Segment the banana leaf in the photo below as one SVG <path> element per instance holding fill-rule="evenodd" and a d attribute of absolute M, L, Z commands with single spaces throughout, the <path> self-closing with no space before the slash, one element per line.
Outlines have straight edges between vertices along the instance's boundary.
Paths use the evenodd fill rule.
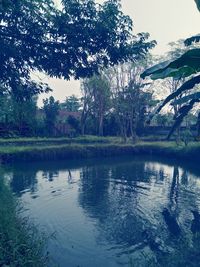
<path fill-rule="evenodd" d="M 186 66 L 184 66 L 178 69 L 167 68 L 167 69 L 162 72 L 158 73 L 155 73 L 151 75 L 151 79 L 153 80 L 162 79 L 169 77 L 171 77 L 175 79 L 179 79 L 184 77 L 188 77 L 194 73 L 194 69 L 190 67 Z"/>
<path fill-rule="evenodd" d="M 174 92 L 167 97 L 166 98 L 153 113 L 149 116 L 148 123 L 150 123 L 153 117 L 161 111 L 166 104 L 173 100 L 181 94 L 186 91 L 193 89 L 195 85 L 199 84 L 200 82 L 200 75 L 196 76 L 187 81 L 182 85 Z M 195 100 L 197 99 L 192 99 Z"/>
<path fill-rule="evenodd" d="M 200 0 L 195 0 L 198 10 L 200 11 Z"/>
<path fill-rule="evenodd" d="M 179 115 L 176 119 L 174 124 L 171 129 L 167 137 L 167 139 L 168 141 L 176 129 L 180 126 L 183 121 L 184 117 L 188 115 L 189 113 L 193 108 L 195 104 L 195 103 L 199 103 L 200 101 L 199 99 L 193 99 L 190 101 L 179 110 Z"/>
<path fill-rule="evenodd" d="M 164 78 L 171 77 L 172 70 L 174 70 L 176 74 L 175 77 L 182 75 L 188 76 L 187 73 L 188 69 L 191 75 L 199 72 L 200 70 L 200 50 L 199 48 L 195 48 L 188 51 L 178 58 L 172 61 L 171 62 L 167 61 L 157 64 L 154 66 L 148 69 L 144 72 L 141 74 L 141 78 L 146 78 L 144 77 L 153 75 L 154 80 L 157 74 L 159 76 L 158 77 L 163 79 Z M 187 70 L 184 74 L 183 70 Z M 163 73 L 163 75 L 160 74 Z"/>
<path fill-rule="evenodd" d="M 144 78 L 151 75 L 155 73 L 155 74 L 161 72 L 165 70 L 165 68 L 167 68 L 171 62 L 170 60 L 166 61 L 165 61 L 155 65 L 147 69 L 141 74 L 141 78 L 145 79 Z"/>
<path fill-rule="evenodd" d="M 196 93 L 191 94 L 183 97 L 179 99 L 174 100 L 172 104 L 178 105 L 183 104 L 184 104 L 189 101 L 193 99 L 200 100 L 200 92 L 196 92 Z"/>
<path fill-rule="evenodd" d="M 199 34 L 197 35 L 196 35 L 186 39 L 184 42 L 185 45 L 188 46 L 189 46 L 193 43 L 195 43 L 200 42 L 200 34 Z"/>

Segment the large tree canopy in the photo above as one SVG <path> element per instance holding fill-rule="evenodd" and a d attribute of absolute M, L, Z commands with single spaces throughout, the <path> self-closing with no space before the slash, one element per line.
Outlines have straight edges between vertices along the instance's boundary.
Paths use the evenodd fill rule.
<path fill-rule="evenodd" d="M 147 41 L 149 35 L 143 33 L 136 36 L 132 35 L 132 20 L 121 12 L 120 0 L 108 0 L 101 5 L 96 4 L 94 0 L 62 0 L 62 9 L 55 8 L 53 0 L 0 0 L 0 57 L 1 61 L 0 70 L 0 86 L 5 90 L 15 90 L 19 87 L 23 88 L 25 92 L 37 93 L 49 89 L 45 85 L 33 83 L 30 79 L 30 72 L 35 70 L 44 72 L 53 77 L 64 77 L 65 79 L 86 77 L 98 72 L 101 67 L 111 65 L 131 59 L 133 60 L 146 53 L 146 51 L 156 43 Z"/>

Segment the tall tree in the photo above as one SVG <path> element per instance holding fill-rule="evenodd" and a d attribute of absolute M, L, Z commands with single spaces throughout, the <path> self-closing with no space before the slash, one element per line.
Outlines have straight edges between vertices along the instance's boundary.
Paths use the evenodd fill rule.
<path fill-rule="evenodd" d="M 19 87 L 30 90 L 33 94 L 50 90 L 44 83 L 37 84 L 32 81 L 30 77 L 31 71 L 42 71 L 51 76 L 68 79 L 73 76 L 77 79 L 81 77 L 89 76 L 97 72 L 103 66 L 107 66 L 118 63 L 145 53 L 148 49 L 154 45 L 154 42 L 147 42 L 148 35 L 144 34 L 132 35 L 132 22 L 130 18 L 122 13 L 121 8 L 120 1 L 116 0 L 111 0 L 105 1 L 102 5 L 96 4 L 94 0 L 62 0 L 62 8 L 58 10 L 55 6 L 53 0 L 2 0 L 0 3 L 0 56 L 1 60 L 0 71 L 0 85 L 9 92 Z"/>
<path fill-rule="evenodd" d="M 8 124 L 14 121 L 13 114 L 13 107 L 11 98 L 9 94 L 5 93 L 1 94 L 0 95 L 0 108 L 1 106 L 0 113 L 0 123 L 4 125 L 8 126 Z"/>
<path fill-rule="evenodd" d="M 21 98 L 16 97 L 16 95 L 11 94 L 12 114 L 13 119 L 13 123 L 18 130 L 20 135 L 26 135 L 30 136 L 34 134 L 35 132 L 36 126 L 36 122 L 37 102 L 37 96 L 28 97 L 24 98 L 19 97 Z"/>
<path fill-rule="evenodd" d="M 49 135 L 53 135 L 55 130 L 55 127 L 57 116 L 59 112 L 59 102 L 55 100 L 53 96 L 50 96 L 50 97 L 44 100 L 43 101 L 44 105 L 43 108 L 45 115 L 45 122 L 48 136 Z"/>
<path fill-rule="evenodd" d="M 23 91 L 21 93 L 19 88 L 17 96 L 16 94 L 7 94 L 9 93 L 0 94 L 0 104 L 1 108 L 0 113 L 0 121 L 1 125 L 4 129 L 4 133 L 6 134 L 14 130 L 17 131 L 18 134 L 23 135 L 33 135 L 35 131 L 36 126 L 36 122 L 37 100 L 37 96 L 31 96 L 31 97 L 23 95 Z"/>
<path fill-rule="evenodd" d="M 91 107 L 90 110 L 94 115 L 96 119 L 98 127 L 98 134 L 99 136 L 103 136 L 103 126 L 104 118 L 106 114 L 110 107 L 110 83 L 104 74 L 103 71 L 100 75 L 96 76 L 96 75 L 90 78 L 83 81 L 83 85 L 82 90 L 83 90 L 85 91 L 84 95 L 89 94 Z M 87 97 L 85 100 L 88 101 Z"/>
<path fill-rule="evenodd" d="M 136 132 L 138 124 L 142 125 L 142 121 L 144 121 L 144 117 L 148 106 L 152 105 L 151 104 L 152 96 L 152 92 L 148 90 L 150 85 L 149 83 L 145 83 L 140 77 L 140 75 L 145 68 L 149 63 L 147 62 L 151 59 L 147 57 L 146 59 L 140 59 L 139 61 L 126 63 L 125 64 L 114 67 L 109 75 L 112 82 L 112 95 L 114 104 L 114 108 L 120 124 L 122 138 L 126 141 L 128 133 L 130 130 L 133 142 L 137 141 L 137 136 Z"/>
<path fill-rule="evenodd" d="M 65 109 L 66 111 L 73 112 L 78 112 L 81 106 L 79 98 L 78 98 L 74 95 L 70 95 L 72 96 L 67 97 L 65 101 L 66 102 L 61 103 L 60 106 L 61 109 Z"/>
<path fill-rule="evenodd" d="M 90 114 L 92 106 L 92 101 L 91 97 L 90 88 L 84 85 L 84 80 L 81 84 L 81 88 L 82 96 L 81 100 L 82 104 L 81 119 L 81 134 L 84 135 L 85 135 L 86 128 L 86 124 L 88 117 L 89 113 Z"/>

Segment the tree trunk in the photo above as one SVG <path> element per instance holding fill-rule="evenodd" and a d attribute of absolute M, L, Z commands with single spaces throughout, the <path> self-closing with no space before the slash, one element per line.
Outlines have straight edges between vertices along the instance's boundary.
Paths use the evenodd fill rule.
<path fill-rule="evenodd" d="M 87 112 L 83 110 L 81 116 L 81 135 L 85 135 L 86 121 L 88 113 L 89 112 Z"/>
<path fill-rule="evenodd" d="M 99 136 L 103 136 L 103 117 L 104 116 L 100 115 L 99 120 Z"/>
<path fill-rule="evenodd" d="M 132 142 L 135 143 L 137 142 L 138 138 L 137 134 L 136 133 L 136 122 L 132 122 L 134 121 L 130 122 L 130 126 L 131 134 Z"/>
<path fill-rule="evenodd" d="M 85 123 L 81 122 L 81 135 L 85 135 Z"/>
<path fill-rule="evenodd" d="M 138 137 L 136 133 L 137 123 L 136 112 L 134 112 L 134 109 L 133 109 L 130 115 L 130 127 L 132 142 L 135 143 L 137 142 Z"/>
<path fill-rule="evenodd" d="M 125 143 L 127 142 L 127 130 L 126 123 L 125 119 L 122 119 L 121 126 L 121 133 L 124 144 Z"/>
<path fill-rule="evenodd" d="M 200 138 L 200 112 L 198 113 L 197 126 L 197 137 Z"/>

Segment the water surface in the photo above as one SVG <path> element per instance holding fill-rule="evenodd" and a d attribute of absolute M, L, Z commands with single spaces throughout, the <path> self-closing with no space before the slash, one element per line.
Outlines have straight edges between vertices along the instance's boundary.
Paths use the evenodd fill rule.
<path fill-rule="evenodd" d="M 21 164 L 6 170 L 5 174 L 9 180 L 13 190 L 22 201 L 28 215 L 43 229 L 50 235 L 56 236 L 49 240 L 48 249 L 52 258 L 49 266 L 74 267 L 112 267 L 149 266 L 149 261 L 155 262 L 173 253 L 180 248 L 178 242 L 183 239 L 187 241 L 187 246 L 193 246 L 194 237 L 200 229 L 200 219 L 198 228 L 198 216 L 200 209 L 200 170 L 198 166 L 169 162 L 162 162 L 158 159 L 148 158 L 128 158 L 99 159 L 84 161 L 52 162 L 37 164 Z"/>

